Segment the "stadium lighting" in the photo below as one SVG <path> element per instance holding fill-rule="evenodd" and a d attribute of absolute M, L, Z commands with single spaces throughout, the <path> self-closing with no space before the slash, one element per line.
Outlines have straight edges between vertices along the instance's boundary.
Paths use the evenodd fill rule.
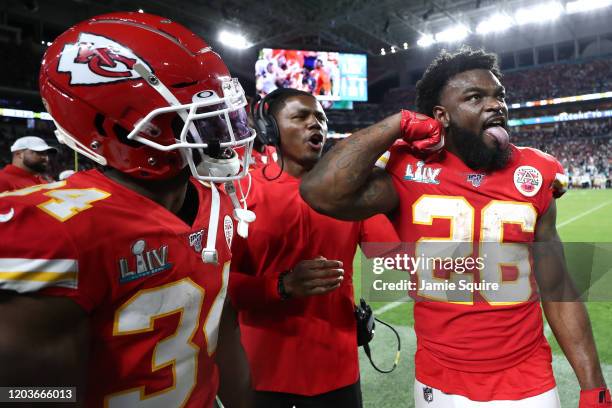
<path fill-rule="evenodd" d="M 403 48 L 406 49 L 408 49 L 408 43 L 406 42 L 403 43 Z"/>
<path fill-rule="evenodd" d="M 384 48 L 381 48 L 381 55 L 386 55 L 386 53 Z"/>
<path fill-rule="evenodd" d="M 605 7 L 612 5 L 612 0 L 579 0 L 577 1 L 571 1 L 566 4 L 566 12 L 569 14 L 585 12 Z"/>
<path fill-rule="evenodd" d="M 477 33 L 483 35 L 494 32 L 501 32 L 506 30 L 513 26 L 514 22 L 510 16 L 503 14 L 495 14 L 489 18 L 479 23 L 476 29 Z"/>
<path fill-rule="evenodd" d="M 391 46 L 391 53 L 396 53 L 396 50 L 395 46 Z"/>
<path fill-rule="evenodd" d="M 532 23 L 556 20 L 563 12 L 563 6 L 557 2 L 549 2 L 534 6 L 520 9 L 515 14 L 515 21 L 520 25 Z"/>
<path fill-rule="evenodd" d="M 434 36 L 428 35 L 424 35 L 417 41 L 417 45 L 418 45 L 421 47 L 427 47 L 435 43 L 436 42 L 433 37 Z"/>
<path fill-rule="evenodd" d="M 35 112 L 26 110 L 22 110 L 9 108 L 0 108 L 0 116 L 7 117 L 19 118 L 24 119 L 38 119 L 51 121 L 52 119 L 49 113 L 45 112 Z"/>
<path fill-rule="evenodd" d="M 245 49 L 250 47 L 250 45 L 245 37 L 240 34 L 226 31 L 222 31 L 219 33 L 218 40 L 229 47 L 240 49 Z"/>
<path fill-rule="evenodd" d="M 144 10 L 142 9 L 138 9 L 138 13 L 144 13 Z"/>
<path fill-rule="evenodd" d="M 436 42 L 455 42 L 460 41 L 467 37 L 469 33 L 469 31 L 465 26 L 461 25 L 457 25 L 449 28 L 436 34 L 435 37 Z"/>

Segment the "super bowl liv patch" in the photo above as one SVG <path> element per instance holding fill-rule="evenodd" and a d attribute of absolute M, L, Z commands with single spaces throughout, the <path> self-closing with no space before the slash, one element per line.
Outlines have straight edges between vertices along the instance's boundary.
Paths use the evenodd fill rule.
<path fill-rule="evenodd" d="M 120 274 L 120 283 L 126 283 L 141 278 L 159 273 L 172 267 L 172 264 L 168 262 L 168 245 L 163 245 L 156 249 L 146 251 L 146 242 L 142 239 L 136 241 L 132 246 L 131 251 L 133 256 L 130 261 L 124 257 L 119 260 Z"/>
<path fill-rule="evenodd" d="M 407 165 L 405 174 L 404 179 L 408 181 L 430 184 L 438 184 L 441 182 L 437 178 L 443 169 L 439 168 L 434 168 L 426 166 L 423 161 L 418 161 L 414 169 L 411 163 Z"/>

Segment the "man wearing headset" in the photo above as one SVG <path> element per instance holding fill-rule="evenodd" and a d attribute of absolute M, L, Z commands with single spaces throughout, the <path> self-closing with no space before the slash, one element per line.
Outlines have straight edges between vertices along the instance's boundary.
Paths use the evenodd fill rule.
<path fill-rule="evenodd" d="M 313 95 L 302 91 L 282 88 L 273 92 L 253 107 L 253 112 L 259 138 L 263 144 L 276 146 L 279 158 L 277 163 L 271 163 L 250 173 L 252 179 L 247 198 L 249 209 L 257 213 L 257 218 L 250 228 L 248 240 L 236 239 L 232 247 L 233 259 L 229 290 L 231 300 L 239 311 L 242 338 L 250 365 L 257 407 L 337 407 L 358 408 L 362 406 L 360 389 L 352 274 L 352 264 L 357 244 L 364 241 L 382 242 L 391 239 L 384 228 L 364 230 L 364 223 L 339 221 L 316 213 L 299 196 L 300 178 L 310 170 L 320 158 L 327 135 L 327 119 L 321 105 Z"/>

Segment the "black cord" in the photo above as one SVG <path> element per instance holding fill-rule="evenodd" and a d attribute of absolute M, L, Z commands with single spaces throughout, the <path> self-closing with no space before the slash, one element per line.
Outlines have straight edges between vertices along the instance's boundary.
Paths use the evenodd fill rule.
<path fill-rule="evenodd" d="M 371 353 L 368 343 L 363 346 L 364 351 L 370 362 L 373 368 L 377 371 L 381 373 L 390 373 L 395 370 L 399 362 L 400 355 L 401 349 L 401 340 L 399 334 L 396 329 L 387 323 L 375 317 L 376 321 L 386 326 L 393 331 L 397 339 L 397 350 L 395 359 L 392 368 L 388 370 L 383 370 L 377 367 L 373 361 L 371 357 Z"/>
<path fill-rule="evenodd" d="M 275 147 L 278 159 L 279 162 L 280 160 L 280 170 L 278 174 L 274 177 L 270 179 L 266 173 L 266 171 L 270 163 L 265 165 L 263 169 L 263 175 L 266 180 L 271 181 L 277 180 L 282 174 L 284 170 L 284 161 L 282 153 L 280 146 L 280 143 L 272 145 Z"/>

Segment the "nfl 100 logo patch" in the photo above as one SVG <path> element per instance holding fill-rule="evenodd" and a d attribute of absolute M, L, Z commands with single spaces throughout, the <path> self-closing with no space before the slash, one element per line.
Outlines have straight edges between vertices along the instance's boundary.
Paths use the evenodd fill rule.
<path fill-rule="evenodd" d="M 467 177 L 467 181 L 471 183 L 473 187 L 479 187 L 482 183 L 483 179 L 484 181 L 485 174 L 480 173 L 477 173 L 473 174 L 468 174 Z"/>

